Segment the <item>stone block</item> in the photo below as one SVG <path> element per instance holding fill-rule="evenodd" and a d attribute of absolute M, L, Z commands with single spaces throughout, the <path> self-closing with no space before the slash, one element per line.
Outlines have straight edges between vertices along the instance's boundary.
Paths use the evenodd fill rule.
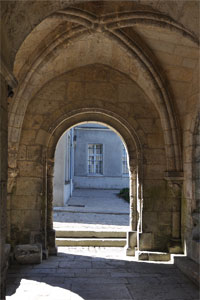
<path fill-rule="evenodd" d="M 38 114 L 37 115 L 35 114 L 28 114 L 26 117 L 25 122 L 24 120 L 23 128 L 26 129 L 39 129 L 41 125 L 43 118 L 43 116 Z M 40 112 L 41 114 L 41 111 Z"/>
<path fill-rule="evenodd" d="M 39 161 L 37 162 L 41 161 L 42 155 L 42 147 L 39 145 L 31 145 L 33 146 L 28 146 L 27 149 L 27 159 L 31 161 Z"/>
<path fill-rule="evenodd" d="M 181 244 L 181 240 L 177 239 L 171 239 L 169 243 L 168 244 L 168 249 L 169 253 L 176 254 L 182 254 L 183 252 L 182 246 Z"/>
<path fill-rule="evenodd" d="M 17 196 L 19 195 L 13 195 L 12 197 L 11 206 L 12 204 L 12 209 L 20 210 L 22 209 L 26 210 L 27 209 L 31 210 L 34 209 L 40 209 L 41 206 L 40 203 L 39 199 L 34 196 L 36 195 L 29 195 L 23 196 L 24 195 Z"/>
<path fill-rule="evenodd" d="M 160 212 L 158 215 L 158 220 L 160 225 L 171 225 L 171 212 Z"/>
<path fill-rule="evenodd" d="M 157 261 L 169 261 L 170 259 L 170 255 L 169 253 L 159 252 L 139 252 L 138 255 L 139 260 Z"/>
<path fill-rule="evenodd" d="M 149 253 L 139 253 L 138 255 L 138 259 L 141 260 L 148 260 L 149 259 L 148 254 Z"/>
<path fill-rule="evenodd" d="M 14 253 L 15 258 L 18 263 L 23 264 L 38 264 L 42 262 L 42 248 L 40 244 L 26 244 L 24 245 L 19 245 L 15 246 Z"/>
<path fill-rule="evenodd" d="M 22 144 L 34 143 L 36 134 L 36 130 L 28 129 L 30 130 L 23 130 L 22 133 L 22 139 L 21 137 Z"/>
<path fill-rule="evenodd" d="M 151 252 L 150 254 L 149 252 L 149 261 L 169 261 L 170 259 L 170 255 L 169 253 L 155 252 L 156 253 Z"/>
<path fill-rule="evenodd" d="M 167 69 L 167 75 L 173 80 L 175 80 L 185 82 L 190 82 L 192 79 L 192 70 L 187 68 L 182 67 L 168 66 Z"/>
<path fill-rule="evenodd" d="M 158 213 L 153 211 L 151 212 L 144 211 L 143 214 L 143 229 L 148 232 L 154 231 L 153 232 L 159 231 L 158 230 Z"/>
<path fill-rule="evenodd" d="M 135 247 L 137 247 L 137 232 L 135 231 L 129 231 L 131 232 L 127 232 L 127 242 L 126 255 L 129 256 L 134 256 L 135 254 Z"/>
<path fill-rule="evenodd" d="M 118 97 L 116 85 L 115 84 L 107 83 L 102 83 L 96 82 L 98 83 L 86 83 L 85 86 L 85 96 L 90 99 L 99 99 L 103 100 L 107 99 L 110 102 L 115 102 Z"/>
<path fill-rule="evenodd" d="M 149 148 L 164 148 L 164 138 L 162 134 L 158 133 L 156 134 L 148 133 L 147 138 Z"/>
<path fill-rule="evenodd" d="M 32 196 L 30 195 L 40 194 L 42 191 L 42 180 L 39 178 L 23 177 L 19 177 L 17 180 L 17 184 L 16 195 L 21 195 L 26 196 L 24 195 Z"/>
<path fill-rule="evenodd" d="M 19 153 L 18 154 L 19 160 L 26 160 L 26 146 L 25 145 L 21 145 L 19 148 Z"/>
<path fill-rule="evenodd" d="M 46 131 L 42 129 L 40 129 L 37 134 L 35 141 L 36 144 L 42 144 L 40 145 L 46 144 L 48 140 L 50 137 L 50 133 L 49 133 Z"/>
<path fill-rule="evenodd" d="M 177 45 L 174 50 L 174 54 L 182 57 L 194 59 L 196 58 L 197 60 L 199 57 L 199 53 L 198 49 L 190 47 L 184 47 Z"/>
<path fill-rule="evenodd" d="M 182 62 L 183 67 L 192 68 L 193 69 L 197 64 L 197 60 L 196 59 L 188 58 L 183 58 L 183 64 Z"/>
<path fill-rule="evenodd" d="M 166 166 L 165 164 L 161 164 L 159 165 L 145 165 L 144 170 L 144 178 L 147 179 L 156 179 L 154 180 L 158 179 L 163 178 L 164 171 L 166 170 Z"/>
<path fill-rule="evenodd" d="M 152 250 L 153 250 L 154 246 L 154 234 L 150 232 L 148 233 L 141 233 L 139 236 L 139 250 L 143 251 Z"/>
<path fill-rule="evenodd" d="M 68 83 L 67 92 L 67 98 L 70 100 L 83 100 L 84 96 L 84 84 L 80 82 L 70 82 Z"/>
<path fill-rule="evenodd" d="M 35 177 L 42 177 L 43 175 L 43 166 L 40 164 L 36 162 L 28 161 L 19 161 L 18 164 L 20 172 L 20 176 Z"/>
<path fill-rule="evenodd" d="M 41 222 L 41 210 L 24 210 L 24 226 L 26 226 L 26 229 L 36 230 L 40 230 Z"/>

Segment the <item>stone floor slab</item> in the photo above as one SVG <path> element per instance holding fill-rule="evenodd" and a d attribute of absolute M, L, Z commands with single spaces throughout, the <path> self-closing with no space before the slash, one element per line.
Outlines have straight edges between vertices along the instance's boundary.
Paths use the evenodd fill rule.
<path fill-rule="evenodd" d="M 27 266 L 15 265 L 9 269 L 7 288 L 7 299 L 16 300 L 21 300 L 25 299 L 30 300 L 43 299 L 50 300 L 124 300 L 128 299 L 137 300 L 195 300 L 199 299 L 199 292 L 197 287 L 178 270 L 176 266 L 171 263 L 163 263 L 139 262 L 133 261 L 133 258 L 126 257 L 123 249 L 116 248 L 80 247 L 69 247 L 64 248 L 58 248 L 58 257 L 50 257 L 48 261 L 43 261 L 39 269 L 35 266 Z"/>

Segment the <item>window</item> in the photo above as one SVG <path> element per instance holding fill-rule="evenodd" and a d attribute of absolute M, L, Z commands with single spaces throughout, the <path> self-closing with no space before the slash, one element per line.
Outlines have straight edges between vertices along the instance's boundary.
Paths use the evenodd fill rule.
<path fill-rule="evenodd" d="M 123 146 L 122 153 L 122 174 L 127 174 L 129 173 L 127 161 L 127 155 L 126 150 L 123 144 L 122 148 Z"/>
<path fill-rule="evenodd" d="M 103 145 L 101 144 L 88 144 L 88 173 L 91 174 L 103 174 Z"/>

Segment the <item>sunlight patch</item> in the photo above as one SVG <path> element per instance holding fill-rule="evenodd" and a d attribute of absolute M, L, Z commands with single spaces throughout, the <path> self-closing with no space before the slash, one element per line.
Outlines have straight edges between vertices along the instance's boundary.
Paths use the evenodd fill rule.
<path fill-rule="evenodd" d="M 44 299 L 55 300 L 85 300 L 77 294 L 67 289 L 55 286 L 52 286 L 48 284 L 42 282 L 38 282 L 33 280 L 22 279 L 20 285 L 16 291 L 16 293 L 11 296 L 7 296 L 6 299 L 19 300 L 25 299 L 30 300 L 40 300 Z"/>

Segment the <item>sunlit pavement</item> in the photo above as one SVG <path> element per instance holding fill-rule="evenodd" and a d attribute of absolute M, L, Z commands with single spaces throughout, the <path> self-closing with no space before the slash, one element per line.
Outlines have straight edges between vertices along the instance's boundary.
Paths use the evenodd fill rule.
<path fill-rule="evenodd" d="M 54 229 L 59 230 L 67 229 L 70 230 L 103 230 L 124 231 L 128 231 L 129 225 L 129 204 L 125 200 L 118 197 L 119 190 L 115 190 L 81 189 L 75 189 L 73 193 L 73 197 L 71 197 L 67 205 L 63 207 L 54 207 Z"/>
<path fill-rule="evenodd" d="M 84 247 L 59 247 L 58 257 L 50 257 L 38 265 L 30 265 L 24 266 L 14 265 L 8 270 L 7 295 L 6 299 L 31 300 L 44 299 L 67 300 L 125 300 L 127 299 L 140 300 L 199 300 L 199 295 L 197 287 L 191 282 L 171 263 L 160 263 L 138 262 L 134 261 L 131 257 L 126 257 L 124 248 Z"/>

